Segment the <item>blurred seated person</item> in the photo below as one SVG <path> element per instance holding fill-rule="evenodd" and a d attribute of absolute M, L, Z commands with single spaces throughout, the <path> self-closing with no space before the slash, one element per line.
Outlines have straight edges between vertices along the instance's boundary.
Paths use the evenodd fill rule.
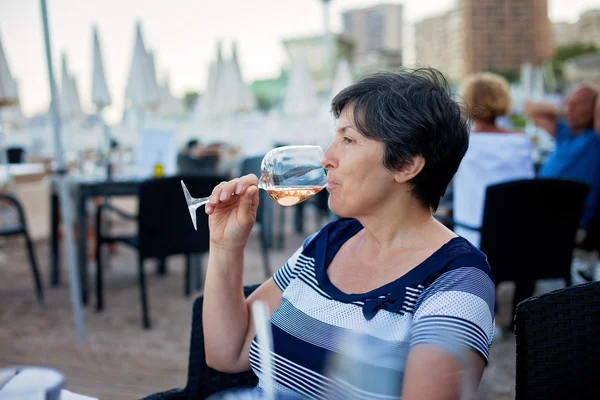
<path fill-rule="evenodd" d="M 598 197 L 600 193 L 600 139 L 594 130 L 594 104 L 599 93 L 589 86 L 581 86 L 574 89 L 570 94 L 564 107 L 564 115 L 556 105 L 537 102 L 525 102 L 524 111 L 526 115 L 555 138 L 556 148 L 545 163 L 540 169 L 539 176 L 545 178 L 560 178 L 574 180 L 588 184 L 591 189 L 586 201 L 581 221 L 581 228 L 586 231 L 597 211 Z"/>
<path fill-rule="evenodd" d="M 108 173 L 110 177 L 114 177 L 116 175 L 120 175 L 123 171 L 125 164 L 124 156 L 122 147 L 118 140 L 114 138 L 111 138 L 109 143 L 108 158 L 109 162 L 108 169 Z"/>
<path fill-rule="evenodd" d="M 600 136 L 600 96 L 596 94 L 596 101 L 594 115 L 594 127 L 596 134 Z"/>
<path fill-rule="evenodd" d="M 230 143 L 222 142 L 215 142 L 206 146 L 202 154 L 215 156 L 218 160 L 218 164 L 217 168 L 219 172 L 225 175 L 233 177 L 239 174 L 239 170 L 240 164 L 243 158 L 243 154 L 238 146 L 236 146 Z"/>
<path fill-rule="evenodd" d="M 453 217 L 455 221 L 474 227 L 481 227 L 486 190 L 488 186 L 508 181 L 533 178 L 535 176 L 532 155 L 532 146 L 530 138 L 526 134 L 498 125 L 499 119 L 506 116 L 510 111 L 512 102 L 508 82 L 501 76 L 490 73 L 477 73 L 466 78 L 461 89 L 463 105 L 473 121 L 470 133 L 469 147 L 453 181 Z M 471 242 L 474 246 L 479 246 L 480 238 L 479 232 L 456 226 L 454 231 Z"/>
<path fill-rule="evenodd" d="M 183 148 L 178 155 L 182 156 L 183 155 L 191 157 L 199 157 L 202 151 L 202 148 L 198 139 L 190 139 Z"/>
<path fill-rule="evenodd" d="M 215 173 L 217 169 L 219 159 L 219 155 L 209 149 L 202 147 L 197 139 L 191 139 L 186 145 L 179 154 L 177 158 L 177 169 L 179 174 L 184 174 L 191 175 L 198 174 Z"/>

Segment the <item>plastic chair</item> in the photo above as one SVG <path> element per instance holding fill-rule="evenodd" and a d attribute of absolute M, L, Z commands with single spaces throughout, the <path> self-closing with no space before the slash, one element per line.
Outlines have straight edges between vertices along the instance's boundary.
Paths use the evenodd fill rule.
<path fill-rule="evenodd" d="M 600 281 L 559 290 L 525 300 L 518 304 L 515 317 L 516 333 L 516 399 L 565 399 L 569 398 L 584 399 L 600 399 L 600 386 L 597 381 L 597 374 L 600 369 Z"/>
<path fill-rule="evenodd" d="M 150 321 L 143 264 L 145 260 L 152 258 L 160 261 L 171 255 L 182 254 L 187 255 L 185 286 L 184 290 L 187 295 L 191 294 L 192 256 L 209 251 L 209 243 L 208 217 L 201 208 L 197 213 L 198 232 L 194 230 L 180 184 L 181 176 L 143 181 L 140 187 L 139 198 L 139 216 L 132 216 L 108 204 L 104 204 L 98 208 L 96 216 L 96 227 L 97 243 L 96 254 L 97 262 L 96 287 L 97 303 L 96 307 L 100 312 L 104 307 L 103 284 L 103 263 L 101 247 L 105 244 L 120 242 L 138 250 L 138 275 L 141 294 L 142 320 L 144 328 L 150 328 Z M 108 209 L 125 219 L 136 221 L 138 226 L 137 236 L 121 235 L 111 236 L 102 232 L 102 214 Z M 216 185 L 224 180 L 223 176 L 192 176 L 184 177 L 187 186 L 191 192 L 200 195 L 209 194 Z M 197 278 L 194 283 L 199 287 L 200 270 L 196 268 Z"/>
<path fill-rule="evenodd" d="M 215 370 L 207 366 L 205 359 L 206 355 L 204 345 L 204 338 L 202 322 L 202 315 L 203 297 L 201 296 L 194 301 L 189 361 L 188 368 L 188 375 L 186 387 L 182 389 L 174 389 L 164 392 L 154 394 L 144 398 L 143 400 L 189 400 L 204 399 L 215 393 L 226 390 L 241 388 L 253 387 L 257 385 L 258 379 L 252 370 L 234 374 L 223 373 Z M 244 287 L 244 293 L 247 298 L 259 285 Z"/>
<path fill-rule="evenodd" d="M 208 155 L 201 157 L 191 157 L 188 155 L 179 155 L 177 158 L 177 168 L 178 174 L 185 175 L 204 175 L 216 173 L 218 162 L 218 155 Z"/>
<path fill-rule="evenodd" d="M 44 303 L 43 287 L 32 242 L 30 238 L 22 206 L 17 198 L 9 194 L 0 194 L 0 201 L 7 202 L 11 208 L 13 206 L 16 211 L 18 219 L 18 224 L 13 226 L 0 227 L 0 236 L 4 237 L 13 236 L 24 236 L 27 251 L 34 279 L 37 299 L 39 303 Z"/>

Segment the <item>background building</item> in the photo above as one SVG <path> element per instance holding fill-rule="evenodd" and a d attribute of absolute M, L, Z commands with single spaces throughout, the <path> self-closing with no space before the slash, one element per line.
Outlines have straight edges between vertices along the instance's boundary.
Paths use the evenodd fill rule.
<path fill-rule="evenodd" d="M 383 4 L 372 7 L 345 11 L 342 15 L 343 27 L 343 33 L 354 40 L 354 70 L 360 74 L 370 71 L 387 69 L 386 70 L 394 69 L 402 65 L 403 25 L 403 6 L 398 4 Z"/>
<path fill-rule="evenodd" d="M 417 24 L 415 31 L 416 63 L 429 65 L 438 68 L 448 75 L 451 80 L 459 80 L 467 74 L 482 71 L 492 71 L 510 74 L 518 74 L 523 63 L 539 64 L 552 55 L 551 25 L 548 16 L 547 0 L 459 0 L 456 8 L 443 15 L 426 19 Z"/>
<path fill-rule="evenodd" d="M 578 21 L 574 23 L 561 22 L 555 23 L 552 25 L 553 33 L 554 46 L 563 46 L 575 43 L 593 44 L 597 47 L 600 47 L 600 9 L 594 9 L 582 13 Z"/>
<path fill-rule="evenodd" d="M 465 75 L 465 42 L 462 34 L 464 30 L 462 17 L 459 9 L 455 8 L 441 15 L 426 19 L 416 24 L 415 29 L 416 63 L 422 65 L 428 65 L 440 69 L 450 81 L 458 81 Z"/>

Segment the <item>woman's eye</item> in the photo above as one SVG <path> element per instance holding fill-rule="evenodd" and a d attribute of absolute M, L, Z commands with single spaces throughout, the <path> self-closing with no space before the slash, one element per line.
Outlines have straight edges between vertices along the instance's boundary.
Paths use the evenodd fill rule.
<path fill-rule="evenodd" d="M 347 137 L 343 137 L 343 141 L 348 144 L 354 143 L 353 142 L 353 140 L 351 138 Z"/>

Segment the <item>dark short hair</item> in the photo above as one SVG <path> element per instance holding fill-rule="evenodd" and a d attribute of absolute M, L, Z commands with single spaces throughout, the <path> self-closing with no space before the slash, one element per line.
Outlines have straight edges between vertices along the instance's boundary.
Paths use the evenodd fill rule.
<path fill-rule="evenodd" d="M 423 156 L 425 164 L 421 172 L 411 180 L 414 195 L 424 207 L 429 207 L 432 211 L 436 210 L 468 147 L 469 133 L 469 122 L 458 103 L 453 100 L 453 93 L 443 75 L 433 68 L 420 68 L 415 70 L 402 69 L 395 72 L 381 72 L 364 77 L 352 85 L 344 89 L 333 98 L 331 108 L 333 115 L 338 118 L 346 106 L 353 107 L 355 125 L 361 134 L 368 138 L 381 142 L 385 145 L 383 164 L 389 171 L 396 171 L 402 168 L 416 156 Z"/>

